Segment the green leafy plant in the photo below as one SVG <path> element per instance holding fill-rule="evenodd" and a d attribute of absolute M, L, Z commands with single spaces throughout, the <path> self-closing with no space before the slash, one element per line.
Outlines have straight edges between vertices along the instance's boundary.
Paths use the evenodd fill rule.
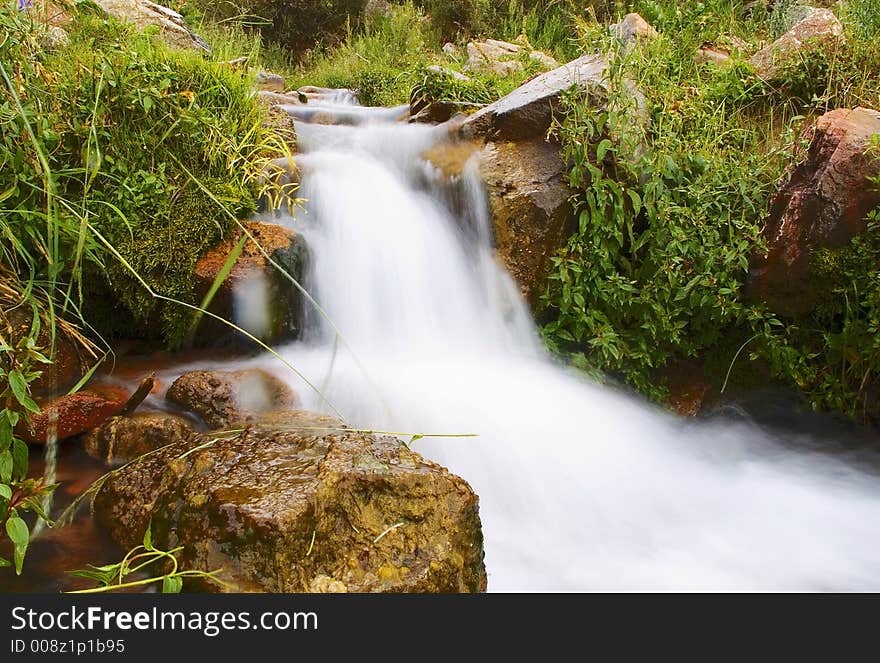
<path fill-rule="evenodd" d="M 31 512 L 48 521 L 48 516 L 43 512 L 42 499 L 54 489 L 55 485 L 47 485 L 42 478 L 28 478 L 28 446 L 14 433 L 18 427 L 29 425 L 29 415 L 39 413 L 40 409 L 29 394 L 29 384 L 40 375 L 35 365 L 51 363 L 35 345 L 33 340 L 39 332 L 33 333 L 23 338 L 14 346 L 5 342 L 4 335 L 0 331 L 0 352 L 5 356 L 0 371 L 0 403 L 4 407 L 0 412 L 0 523 L 4 524 L 0 536 L 1 541 L 5 533 L 13 547 L 13 562 L 0 556 L 0 566 L 14 565 L 16 574 L 21 574 L 30 536 L 30 527 L 23 517 L 24 513 Z M 34 326 L 39 325 L 39 315 L 34 315 Z"/>
<path fill-rule="evenodd" d="M 805 116 L 833 106 L 876 105 L 878 74 L 876 46 L 853 38 L 840 48 L 809 51 L 791 64 L 781 83 L 767 87 L 736 54 L 723 66 L 695 63 L 693 55 L 699 45 L 731 29 L 753 42 L 768 36 L 763 18 L 742 21 L 737 4 L 719 0 L 705 3 L 633 3 L 657 21 L 661 36 L 615 61 L 608 83 L 611 93 L 604 105 L 587 96 L 568 95 L 556 131 L 572 167 L 569 175 L 578 227 L 566 246 L 554 259 L 543 300 L 547 343 L 582 368 L 620 376 L 637 389 L 659 400 L 665 395 L 664 367 L 683 358 L 696 358 L 719 389 L 737 388 L 757 375 L 797 388 L 814 407 L 838 410 L 863 420 L 878 420 L 877 310 L 878 212 L 871 214 L 866 230 L 841 249 L 814 252 L 814 280 L 822 291 L 820 305 L 806 316 L 787 319 L 745 295 L 750 259 L 762 252 L 762 230 L 769 199 L 803 140 L 799 130 Z M 641 109 L 633 104 L 632 87 L 638 87 L 647 97 Z"/>
<path fill-rule="evenodd" d="M 161 593 L 178 593 L 183 589 L 185 578 L 197 578 L 221 585 L 225 584 L 219 576 L 222 571 L 180 570 L 177 554 L 184 548 L 180 546 L 166 551 L 155 547 L 152 542 L 151 529 L 148 525 L 142 544 L 128 551 L 120 562 L 101 566 L 91 566 L 86 569 L 69 572 L 71 576 L 87 579 L 98 583 L 95 587 L 72 591 L 68 593 L 86 594 L 101 593 L 135 589 L 159 583 Z"/>

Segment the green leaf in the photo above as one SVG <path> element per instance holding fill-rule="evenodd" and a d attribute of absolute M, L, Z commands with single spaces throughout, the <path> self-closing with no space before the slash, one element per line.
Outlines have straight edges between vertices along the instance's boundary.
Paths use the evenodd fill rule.
<path fill-rule="evenodd" d="M 20 404 L 24 405 L 24 400 L 28 398 L 27 389 L 27 383 L 20 370 L 16 369 L 9 372 L 8 377 L 8 381 L 13 394 Z"/>
<path fill-rule="evenodd" d="M 10 483 L 13 471 L 13 465 L 14 465 L 12 453 L 8 450 L 1 452 L 0 455 L 0 480 L 4 483 Z"/>
<path fill-rule="evenodd" d="M 180 593 L 183 583 L 182 577 L 174 576 L 167 576 L 163 578 L 162 589 L 162 593 Z"/>
<path fill-rule="evenodd" d="M 606 138 L 601 141 L 597 147 L 596 152 L 596 157 L 597 163 L 601 163 L 604 158 L 606 153 L 613 146 L 610 140 Z"/>
<path fill-rule="evenodd" d="M 143 547 L 148 551 L 153 551 L 154 549 L 152 542 L 151 527 L 151 523 L 149 523 L 144 535 L 143 540 Z"/>
<path fill-rule="evenodd" d="M 3 415 L 10 411 L 5 411 L 0 414 L 0 450 L 5 451 L 10 447 L 13 437 L 13 428 L 8 417 Z"/>
<path fill-rule="evenodd" d="M 8 560 L 2 557 L 0 557 L 0 568 L 11 566 L 11 562 Z"/>
<path fill-rule="evenodd" d="M 21 440 L 16 437 L 13 441 L 12 454 L 13 464 L 12 475 L 16 478 L 23 479 L 27 476 L 28 466 L 28 446 Z"/>
<path fill-rule="evenodd" d="M 26 550 L 29 542 L 29 530 L 26 522 L 15 514 L 6 521 L 6 530 L 8 535 L 14 546 L 14 562 L 17 575 L 20 576 Z"/>
<path fill-rule="evenodd" d="M 4 483 L 0 483 L 0 497 L 1 497 L 7 500 L 11 499 L 12 494 L 12 490 L 10 485 Z"/>

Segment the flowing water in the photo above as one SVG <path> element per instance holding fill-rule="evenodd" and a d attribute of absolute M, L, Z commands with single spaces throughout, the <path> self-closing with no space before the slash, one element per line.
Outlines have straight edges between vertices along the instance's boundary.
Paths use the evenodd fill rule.
<path fill-rule="evenodd" d="M 630 396 L 594 384 L 553 362 L 542 350 L 529 313 L 510 278 L 493 260 L 487 203 L 473 163 L 452 187 L 419 155 L 445 138 L 444 128 L 398 123 L 395 110 L 365 108 L 338 102 L 321 108 L 346 123 L 333 126 L 297 121 L 305 210 L 281 220 L 305 236 L 313 256 L 306 284 L 345 339 L 340 342 L 326 319 L 312 311 L 304 338 L 281 352 L 310 378 L 351 425 L 421 433 L 477 433 L 477 438 L 433 438 L 416 441 L 415 448 L 468 480 L 480 497 L 490 590 L 880 590 L 880 480 L 854 463 L 815 450 L 793 449 L 749 421 L 684 422 Z M 290 379 L 309 409 L 331 407 L 292 375 Z M 254 361 L 284 373 L 276 360 L 267 356 Z"/>

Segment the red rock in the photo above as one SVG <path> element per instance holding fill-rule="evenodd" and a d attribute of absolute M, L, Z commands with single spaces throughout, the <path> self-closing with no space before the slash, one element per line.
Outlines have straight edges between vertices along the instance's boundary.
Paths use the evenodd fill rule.
<path fill-rule="evenodd" d="M 245 244 L 230 272 L 217 291 L 209 306 L 209 312 L 240 325 L 268 344 L 295 338 L 300 331 L 303 308 L 302 295 L 277 269 L 266 260 L 264 252 L 296 279 L 301 280 L 307 258 L 306 247 L 301 237 L 283 226 L 259 222 L 245 222 L 251 237 Z M 240 230 L 212 249 L 197 263 L 194 274 L 196 296 L 202 298 L 210 289 L 242 235 Z M 196 346 L 248 344 L 243 336 L 238 335 L 228 326 L 209 316 L 203 316 L 192 340 Z M 256 327 L 237 313 L 236 303 L 248 298 L 248 288 L 252 287 L 255 280 L 262 282 L 265 290 L 265 301 L 268 308 Z"/>
<path fill-rule="evenodd" d="M 753 264 L 749 289 L 750 297 L 767 302 L 780 315 L 797 315 L 811 310 L 816 301 L 811 295 L 811 252 L 818 248 L 840 248 L 866 229 L 866 215 L 880 203 L 880 194 L 869 180 L 880 175 L 880 157 L 866 153 L 873 135 L 880 134 L 880 112 L 864 108 L 848 109 L 843 108 L 826 113 L 810 128 L 810 145 L 801 163 L 792 170 L 771 203 L 770 216 L 765 229 L 768 251 Z"/>
<path fill-rule="evenodd" d="M 46 442 L 53 427 L 57 427 L 57 439 L 61 440 L 87 431 L 100 425 L 107 419 L 118 414 L 128 399 L 128 395 L 125 391 L 107 387 L 84 391 L 54 399 L 43 405 L 40 413 L 31 417 L 32 431 L 20 424 L 15 433 L 28 442 L 42 444 Z"/>

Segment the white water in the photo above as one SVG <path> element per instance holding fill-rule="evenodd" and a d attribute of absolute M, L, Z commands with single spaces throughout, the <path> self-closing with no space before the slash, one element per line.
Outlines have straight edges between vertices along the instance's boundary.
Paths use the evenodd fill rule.
<path fill-rule="evenodd" d="M 528 313 L 509 277 L 492 261 L 483 193 L 472 168 L 465 176 L 466 219 L 455 219 L 444 205 L 439 177 L 418 155 L 442 137 L 437 128 L 390 123 L 389 114 L 348 105 L 343 112 L 350 126 L 298 125 L 303 186 L 299 194 L 310 201 L 305 212 L 285 221 L 305 235 L 313 256 L 308 286 L 352 347 L 334 347 L 332 330 L 315 315 L 305 340 L 282 350 L 289 360 L 325 389 L 328 399 L 355 426 L 426 433 L 478 433 L 479 438 L 419 440 L 414 447 L 468 480 L 480 496 L 490 590 L 880 590 L 880 483 L 859 470 L 822 455 L 784 451 L 756 427 L 745 423 L 685 424 L 647 404 L 593 384 L 555 365 L 541 350 Z M 310 408 L 322 408 L 321 401 L 302 384 L 292 380 Z"/>

